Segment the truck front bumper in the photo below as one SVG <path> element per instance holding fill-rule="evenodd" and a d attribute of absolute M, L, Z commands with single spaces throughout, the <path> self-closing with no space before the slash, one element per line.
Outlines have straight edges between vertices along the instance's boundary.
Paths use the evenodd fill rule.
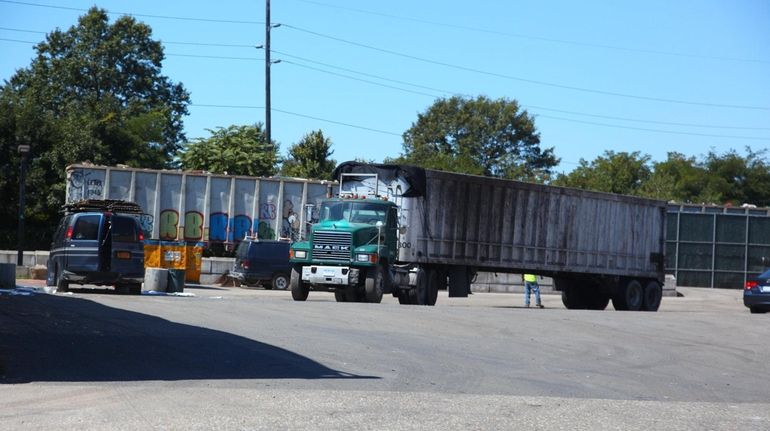
<path fill-rule="evenodd" d="M 357 285 L 359 281 L 359 269 L 345 266 L 327 266 L 311 265 L 302 267 L 302 281 L 314 284 L 341 285 Z"/>

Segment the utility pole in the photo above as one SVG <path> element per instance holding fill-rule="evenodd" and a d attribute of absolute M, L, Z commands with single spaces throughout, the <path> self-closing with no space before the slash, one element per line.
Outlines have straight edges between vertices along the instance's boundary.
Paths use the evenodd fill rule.
<path fill-rule="evenodd" d="M 266 23 L 265 46 L 265 99 L 265 107 L 266 111 L 265 116 L 265 132 L 267 145 L 271 145 L 271 99 L 270 90 L 271 86 L 270 79 L 271 66 L 270 51 L 271 51 L 270 40 L 271 25 L 270 18 L 270 0 L 266 0 Z"/>
<path fill-rule="evenodd" d="M 17 234 L 17 266 L 19 267 L 23 266 L 24 233 L 25 192 L 25 181 L 27 166 L 27 156 L 30 150 L 30 145 L 25 144 L 21 144 L 17 146 L 21 157 L 20 164 L 19 193 L 18 229 Z"/>

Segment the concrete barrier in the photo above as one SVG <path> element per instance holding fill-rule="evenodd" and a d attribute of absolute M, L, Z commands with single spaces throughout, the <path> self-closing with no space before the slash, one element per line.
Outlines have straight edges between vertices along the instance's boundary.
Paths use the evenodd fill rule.
<path fill-rule="evenodd" d="M 0 288 L 7 289 L 11 289 L 15 288 L 16 284 L 15 282 L 16 278 L 16 265 L 12 263 L 0 263 Z"/>
<path fill-rule="evenodd" d="M 168 269 L 162 268 L 146 268 L 145 273 L 144 282 L 142 286 L 142 291 L 145 292 L 151 291 L 160 292 L 166 292 L 168 280 Z"/>

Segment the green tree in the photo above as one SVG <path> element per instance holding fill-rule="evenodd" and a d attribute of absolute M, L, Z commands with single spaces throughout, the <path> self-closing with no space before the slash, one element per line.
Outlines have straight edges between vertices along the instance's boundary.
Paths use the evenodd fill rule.
<path fill-rule="evenodd" d="M 266 176 L 276 175 L 277 170 L 276 166 L 280 161 L 278 154 L 278 145 L 274 143 L 267 144 L 262 124 L 258 123 L 252 126 L 240 126 L 232 125 L 226 128 L 220 127 L 215 130 L 207 129 L 211 136 L 207 138 L 199 138 L 192 142 L 185 145 L 178 155 L 182 169 L 190 170 L 204 170 L 214 173 L 223 173 L 231 175 Z"/>
<path fill-rule="evenodd" d="M 330 139 L 325 137 L 320 129 L 307 134 L 297 143 L 293 145 L 289 148 L 289 156 L 284 162 L 281 171 L 282 175 L 295 177 L 328 180 L 331 180 L 332 173 L 336 165 L 336 161 L 330 158 L 333 153 L 331 149 L 332 143 Z"/>
<path fill-rule="evenodd" d="M 597 191 L 631 195 L 638 195 L 643 185 L 650 178 L 652 173 L 649 165 L 650 155 L 641 155 L 638 151 L 633 153 L 623 152 L 616 153 L 607 149 L 601 157 L 600 156 L 590 163 L 585 160 L 581 159 L 577 168 L 568 174 L 561 175 L 554 180 L 552 184 L 556 185 L 586 189 Z"/>
<path fill-rule="evenodd" d="M 702 166 L 695 157 L 689 157 L 677 152 L 669 152 L 665 161 L 653 163 L 653 173 L 647 184 L 642 186 L 642 195 L 660 199 L 685 203 L 716 202 L 721 200 L 719 193 L 715 192 L 709 172 Z M 655 192 L 656 185 L 660 185 L 657 189 L 658 193 Z"/>
<path fill-rule="evenodd" d="M 745 203 L 754 204 L 760 206 L 770 206 L 770 164 L 766 158 L 767 148 L 755 153 L 750 147 L 745 147 L 746 155 L 742 156 L 734 150 L 730 150 L 721 155 L 716 154 L 713 150 L 706 155 L 703 165 L 709 174 L 710 180 L 709 185 L 720 198 L 718 202 L 739 205 Z"/>
<path fill-rule="evenodd" d="M 403 154 L 392 162 L 413 164 L 427 168 L 505 178 L 540 181 L 547 180 L 558 160 L 553 153 L 553 148 L 542 150 L 540 146 L 540 136 L 535 127 L 534 118 L 521 109 L 517 101 L 502 98 L 495 101 L 483 96 L 472 99 L 455 96 L 448 99 L 439 99 L 424 113 L 418 114 L 418 120 L 404 133 Z"/>
<path fill-rule="evenodd" d="M 77 24 L 66 30 L 55 30 L 46 35 L 45 40 L 35 46 L 36 55 L 30 66 L 19 70 L 0 87 L 0 152 L 11 157 L 0 157 L 0 168 L 9 175 L 0 184 L 0 191 L 9 203 L 0 210 L 3 220 L 15 218 L 18 191 L 18 158 L 15 154 L 16 145 L 24 143 L 31 146 L 29 174 L 27 178 L 27 230 L 40 232 L 27 244 L 31 247 L 46 247 L 64 198 L 66 165 L 83 161 L 111 165 L 120 163 L 141 167 L 159 168 L 169 165 L 174 153 L 184 139 L 182 117 L 187 114 L 189 95 L 181 84 L 176 84 L 161 73 L 163 50 L 160 42 L 153 40 L 150 27 L 126 15 L 110 24 L 106 11 L 94 7 L 79 19 Z M 9 236 L 0 234 L 0 241 Z"/>

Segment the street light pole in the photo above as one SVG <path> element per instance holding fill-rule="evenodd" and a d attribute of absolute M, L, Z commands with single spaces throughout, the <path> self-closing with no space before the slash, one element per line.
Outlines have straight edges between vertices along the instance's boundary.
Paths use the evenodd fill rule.
<path fill-rule="evenodd" d="M 23 255 L 24 233 L 24 221 L 25 199 L 25 181 L 27 165 L 27 155 L 30 150 L 30 146 L 22 144 L 17 147 L 18 151 L 21 155 L 19 186 L 19 204 L 18 221 L 17 244 L 17 266 L 23 266 Z"/>

